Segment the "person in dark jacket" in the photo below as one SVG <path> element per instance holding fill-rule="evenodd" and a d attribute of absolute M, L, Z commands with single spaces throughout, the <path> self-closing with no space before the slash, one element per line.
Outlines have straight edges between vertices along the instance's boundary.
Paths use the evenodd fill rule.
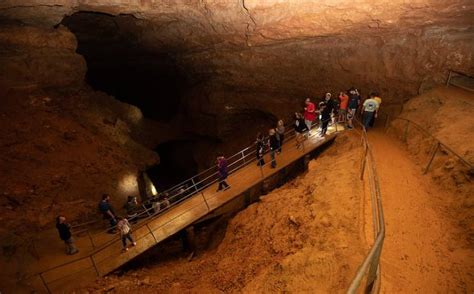
<path fill-rule="evenodd" d="M 264 138 L 263 134 L 259 132 L 257 135 L 256 142 L 255 141 L 256 147 L 256 151 L 257 165 L 259 166 L 263 166 L 265 163 L 263 158 L 264 152 L 264 146 L 265 146 L 264 142 Z"/>
<path fill-rule="evenodd" d="M 303 118 L 302 114 L 297 112 L 296 114 L 295 112 L 295 119 L 296 145 L 297 148 L 300 148 L 301 144 L 301 143 L 304 139 L 304 134 L 308 129 Z"/>
<path fill-rule="evenodd" d="M 58 215 L 56 219 L 56 227 L 58 231 L 60 239 L 64 241 L 66 246 L 66 252 L 68 255 L 72 255 L 78 253 L 79 251 L 76 247 L 70 231 L 71 227 L 66 221 L 66 217 L 62 215 Z"/>
<path fill-rule="evenodd" d="M 217 158 L 217 165 L 219 177 L 219 184 L 217 192 L 218 192 L 222 190 L 226 190 L 230 188 L 231 187 L 227 184 L 226 180 L 228 176 L 228 170 L 227 161 L 222 153 Z"/>
<path fill-rule="evenodd" d="M 332 99 L 331 100 L 331 95 L 330 93 L 326 93 L 324 101 L 320 102 L 319 105 L 319 110 L 321 114 L 321 129 L 320 136 L 322 137 L 326 134 L 329 122 L 330 122 L 331 118 L 331 116 L 333 113 L 335 105 Z"/>
<path fill-rule="evenodd" d="M 275 153 L 278 151 L 279 147 L 279 140 L 277 139 L 275 129 L 270 129 L 269 132 L 269 142 L 271 161 L 271 168 L 276 168 L 276 164 Z"/>
<path fill-rule="evenodd" d="M 111 233 L 115 233 L 115 227 L 117 223 L 116 216 L 113 208 L 111 204 L 110 203 L 110 195 L 106 194 L 102 194 L 102 200 L 99 202 L 98 207 L 99 211 L 103 214 L 104 218 L 109 220 L 111 228 L 108 232 Z"/>

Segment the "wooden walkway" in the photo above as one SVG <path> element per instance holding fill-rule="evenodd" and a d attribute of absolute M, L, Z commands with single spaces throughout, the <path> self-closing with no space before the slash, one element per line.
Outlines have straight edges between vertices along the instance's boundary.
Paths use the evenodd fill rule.
<path fill-rule="evenodd" d="M 271 168 L 269 155 L 265 156 L 266 165 L 262 168 L 258 167 L 254 161 L 231 174 L 228 179 L 231 189 L 224 191 L 216 192 L 217 184 L 213 184 L 200 193 L 194 195 L 160 214 L 145 220 L 134 226 L 133 236 L 138 244 L 125 253 L 121 252 L 121 242 L 117 236 L 104 233 L 100 236 L 94 238 L 94 244 L 86 237 L 78 239 L 76 243 L 81 251 L 78 255 L 71 256 L 63 255 L 62 250 L 52 253 L 56 256 L 42 258 L 43 261 L 30 267 L 26 284 L 39 292 L 63 292 L 76 288 L 81 284 L 89 282 L 114 270 L 153 246 L 190 225 L 266 179 L 277 173 L 282 169 L 323 145 L 333 140 L 337 134 L 334 128 L 330 126 L 327 137 L 321 138 L 314 135 L 309 137 L 304 143 L 304 148 L 296 148 L 294 138 L 284 144 L 282 153 L 276 157 L 277 168 Z"/>

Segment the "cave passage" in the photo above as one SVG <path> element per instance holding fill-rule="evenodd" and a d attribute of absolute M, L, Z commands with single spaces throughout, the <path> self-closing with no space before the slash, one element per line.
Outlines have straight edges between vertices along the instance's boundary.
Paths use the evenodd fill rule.
<path fill-rule="evenodd" d="M 85 57 L 88 69 L 86 76 L 87 83 L 96 90 L 104 91 L 122 101 L 140 107 L 145 117 L 158 121 L 169 121 L 177 114 L 180 104 L 183 91 L 188 87 L 186 77 L 177 66 L 172 52 L 156 51 L 151 52 L 142 46 L 139 41 L 141 31 L 140 20 L 128 15 L 113 16 L 101 13 L 79 12 L 63 19 L 62 24 L 69 28 L 76 36 L 78 43 L 77 52 Z"/>

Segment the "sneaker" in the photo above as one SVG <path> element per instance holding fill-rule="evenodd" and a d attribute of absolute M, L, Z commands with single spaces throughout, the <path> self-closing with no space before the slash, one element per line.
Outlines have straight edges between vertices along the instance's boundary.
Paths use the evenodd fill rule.
<path fill-rule="evenodd" d="M 225 186 L 224 191 L 230 189 L 232 187 L 230 185 L 226 187 Z"/>
<path fill-rule="evenodd" d="M 126 252 L 130 250 L 128 248 L 124 248 L 123 247 L 122 252 Z"/>
<path fill-rule="evenodd" d="M 134 242 L 133 241 L 132 246 L 136 246 L 137 244 L 138 243 Z"/>

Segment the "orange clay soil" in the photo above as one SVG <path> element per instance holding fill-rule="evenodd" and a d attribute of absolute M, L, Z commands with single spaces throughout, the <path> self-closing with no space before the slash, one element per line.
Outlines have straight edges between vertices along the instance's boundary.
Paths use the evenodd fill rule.
<path fill-rule="evenodd" d="M 400 142 L 385 135 L 381 129 L 369 134 L 369 140 L 372 145 L 379 175 L 386 222 L 386 237 L 382 257 L 382 293 L 472 293 L 474 289 L 474 251 L 472 246 L 466 238 L 470 232 L 458 225 L 456 217 L 456 195 L 443 189 L 428 175 L 423 175 L 420 167 L 411 160 L 410 156 Z"/>
<path fill-rule="evenodd" d="M 85 289 L 92 292 L 110 291 L 118 293 L 136 292 L 187 293 L 262 293 L 279 292 L 306 293 L 341 293 L 345 291 L 372 241 L 370 208 L 367 196 L 363 196 L 364 186 L 358 179 L 358 161 L 360 157 L 359 137 L 353 132 L 340 135 L 333 146 L 317 159 L 310 162 L 309 170 L 306 174 L 263 197 L 261 202 L 252 205 L 235 216 L 229 223 L 224 239 L 216 249 L 211 249 L 189 262 L 183 257 L 172 258 L 155 254 L 156 258 L 150 257 L 143 266 L 130 269 L 120 276 L 112 275 L 99 280 Z M 420 167 L 411 161 L 408 153 L 398 141 L 385 135 L 380 129 L 369 132 L 369 139 L 372 143 L 381 185 L 387 232 L 381 261 L 383 293 L 469 293 L 474 290 L 473 267 L 473 251 L 466 238 L 466 227 L 460 227 L 454 216 L 456 212 L 452 193 L 441 189 L 429 176 L 423 176 Z"/>
<path fill-rule="evenodd" d="M 340 134 L 333 146 L 316 160 L 310 161 L 308 173 L 261 197 L 261 201 L 250 206 L 236 215 L 229 223 L 223 241 L 215 248 L 203 253 L 198 252 L 198 256 L 189 263 L 184 257 L 171 259 L 160 255 L 158 251 L 143 262 L 143 267 L 129 270 L 123 276 L 110 275 L 85 288 L 89 291 L 98 292 L 105 290 L 112 290 L 119 293 L 142 292 L 173 293 L 191 292 L 208 293 L 233 293 L 244 292 L 248 293 L 275 292 L 343 292 L 348 286 L 364 256 L 368 249 L 366 245 L 363 218 L 363 185 L 357 178 L 360 154 L 359 137 L 354 134 Z"/>

